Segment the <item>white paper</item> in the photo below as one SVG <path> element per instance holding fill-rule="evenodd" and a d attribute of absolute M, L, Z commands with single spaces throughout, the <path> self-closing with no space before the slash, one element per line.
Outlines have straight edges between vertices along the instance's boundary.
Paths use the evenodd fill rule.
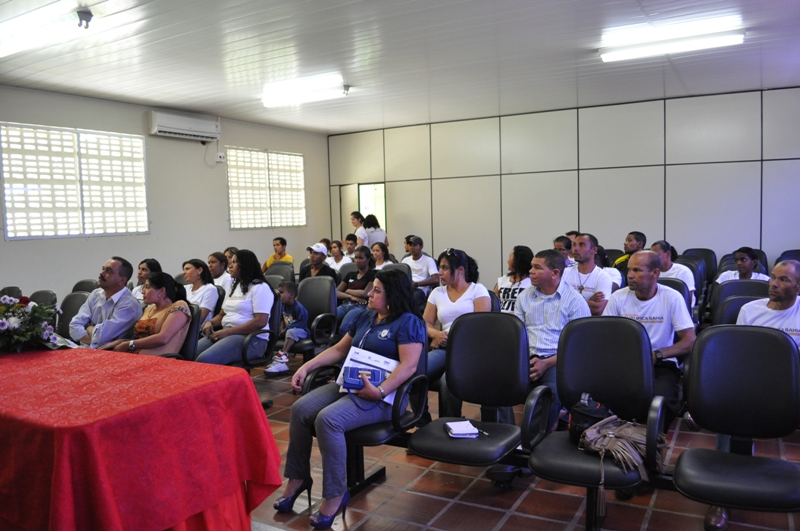
<path fill-rule="evenodd" d="M 476 435 L 480 432 L 467 420 L 464 421 L 452 422 L 446 423 L 447 427 L 451 434 L 455 436 L 472 435 Z"/>
<path fill-rule="evenodd" d="M 367 367 L 384 370 L 386 373 L 387 380 L 393 370 L 399 365 L 398 361 L 386 357 L 366 350 L 352 346 L 343 364 L 342 370 L 337 378 L 336 382 L 340 387 L 340 392 L 348 392 L 343 387 L 343 379 L 344 367 L 351 366 Z M 393 391 L 383 398 L 383 401 L 391 405 L 393 404 L 396 392 Z"/>

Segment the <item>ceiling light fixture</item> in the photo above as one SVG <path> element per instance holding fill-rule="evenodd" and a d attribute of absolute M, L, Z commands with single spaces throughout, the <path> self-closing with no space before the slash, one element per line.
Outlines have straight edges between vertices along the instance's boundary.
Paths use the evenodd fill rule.
<path fill-rule="evenodd" d="M 608 62 L 680 53 L 727 46 L 744 43 L 746 32 L 742 28 L 741 18 L 737 16 L 728 16 L 714 19 L 672 25 L 661 27 L 652 27 L 648 25 L 641 25 L 616 28 L 603 35 L 603 47 L 599 51 L 602 61 Z"/>
<path fill-rule="evenodd" d="M 352 90 L 351 85 L 345 85 L 341 74 L 333 73 L 317 75 L 265 84 L 262 95 L 262 102 L 265 107 L 269 108 L 298 105 L 313 102 L 338 98 L 347 96 Z"/>
<path fill-rule="evenodd" d="M 91 12 L 85 9 L 78 12 L 74 11 L 80 8 L 74 0 L 62 0 L 28 12 L 0 24 L 0 57 L 8 56 L 25 50 L 58 44 L 87 35 L 89 20 L 92 20 Z M 77 31 L 76 26 L 85 25 L 86 31 Z"/>

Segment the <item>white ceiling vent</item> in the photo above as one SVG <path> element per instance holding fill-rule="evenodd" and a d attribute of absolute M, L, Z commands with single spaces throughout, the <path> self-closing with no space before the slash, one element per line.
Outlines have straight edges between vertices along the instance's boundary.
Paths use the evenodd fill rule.
<path fill-rule="evenodd" d="M 150 134 L 154 135 L 202 141 L 213 141 L 219 139 L 221 132 L 220 120 L 201 116 L 192 116 L 169 114 L 156 111 L 149 111 L 149 120 Z"/>

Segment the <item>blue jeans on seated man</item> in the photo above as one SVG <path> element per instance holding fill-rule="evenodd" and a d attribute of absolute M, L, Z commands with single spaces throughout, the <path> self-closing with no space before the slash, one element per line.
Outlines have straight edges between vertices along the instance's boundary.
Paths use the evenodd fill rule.
<path fill-rule="evenodd" d="M 558 398 L 556 383 L 556 367 L 554 366 L 545 371 L 543 375 L 538 379 L 529 383 L 528 394 L 534 389 L 541 385 L 545 385 L 551 389 L 553 398 L 550 410 L 548 413 L 549 417 L 548 431 L 553 427 L 561 409 L 561 404 Z M 500 423 L 512 424 L 516 424 L 513 407 L 502 407 L 498 408 L 498 419 Z M 541 414 L 541 409 L 537 407 L 537 411 L 534 411 L 532 421 L 532 429 L 538 430 Z"/>
<path fill-rule="evenodd" d="M 209 339 L 204 337 L 199 340 L 197 350 L 196 362 L 225 365 L 235 362 L 240 362 L 242 358 L 241 352 L 246 335 L 242 334 L 235 334 L 214 342 Z M 256 337 L 249 344 L 247 355 L 247 359 L 255 359 L 263 356 L 268 343 L 267 340 Z"/>

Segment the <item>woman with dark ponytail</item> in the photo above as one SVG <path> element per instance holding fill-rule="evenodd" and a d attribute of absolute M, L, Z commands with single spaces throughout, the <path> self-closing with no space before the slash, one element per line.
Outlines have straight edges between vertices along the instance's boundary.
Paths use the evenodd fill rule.
<path fill-rule="evenodd" d="M 163 272 L 154 272 L 147 276 L 142 288 L 143 303 L 148 305 L 139 321 L 135 325 L 135 338 L 131 340 L 117 340 L 102 346 L 103 349 L 152 355 L 156 355 L 179 352 L 184 342 L 189 326 L 191 315 L 186 299 L 186 293 L 183 285 L 175 283 L 173 277 Z"/>

